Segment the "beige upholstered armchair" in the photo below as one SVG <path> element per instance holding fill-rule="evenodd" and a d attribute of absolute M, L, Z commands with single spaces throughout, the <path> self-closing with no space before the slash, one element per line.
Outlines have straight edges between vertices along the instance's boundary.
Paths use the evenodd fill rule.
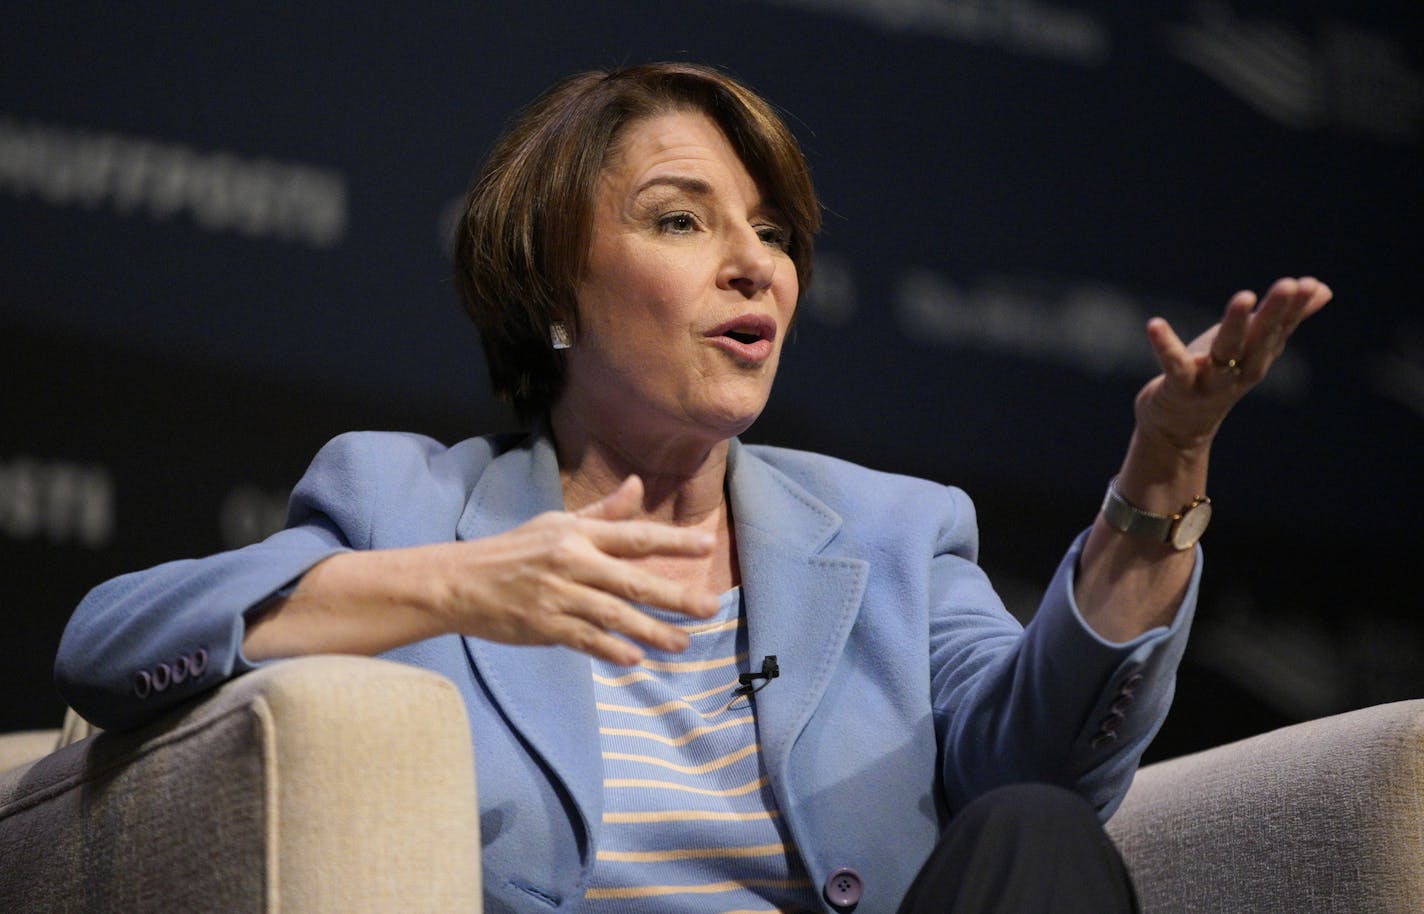
<path fill-rule="evenodd" d="M 89 735 L 72 719 L 67 730 L 0 736 L 0 912 L 478 912 L 480 908 L 479 836 L 472 757 L 464 711 L 453 687 L 433 673 L 378 660 L 322 656 L 273 665 L 235 680 L 204 700 L 134 733 Z M 1300 725 L 1144 769 L 1109 828 L 1125 851 L 1147 912 L 1424 912 L 1424 704 L 1423 700 L 1382 706 Z"/>
<path fill-rule="evenodd" d="M 0 912 L 80 912 L 332 912 L 479 912 L 481 905 L 478 818 L 468 723 L 456 689 L 434 673 L 377 659 L 328 656 L 277 663 L 230 682 L 206 698 L 132 733 L 91 735 L 0 775 Z M 19 760 L 7 757 L 9 740 L 37 755 L 37 739 L 57 737 L 25 734 L 0 740 L 0 769 Z"/>

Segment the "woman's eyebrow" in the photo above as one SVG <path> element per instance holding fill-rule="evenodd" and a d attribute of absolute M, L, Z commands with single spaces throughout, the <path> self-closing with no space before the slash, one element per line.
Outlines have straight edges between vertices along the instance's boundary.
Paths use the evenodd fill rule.
<path fill-rule="evenodd" d="M 647 191 L 660 186 L 674 187 L 694 196 L 710 196 L 714 193 L 712 185 L 702 178 L 684 175 L 671 174 L 651 177 L 634 191 L 633 199 L 638 198 Z M 768 218 L 785 219 L 783 212 L 771 201 L 763 199 L 754 208 Z"/>
<path fill-rule="evenodd" d="M 636 189 L 634 196 L 636 197 L 657 186 L 670 186 L 696 196 L 710 196 L 712 192 L 712 185 L 703 179 L 695 177 L 674 174 L 654 176 L 646 181 Z"/>

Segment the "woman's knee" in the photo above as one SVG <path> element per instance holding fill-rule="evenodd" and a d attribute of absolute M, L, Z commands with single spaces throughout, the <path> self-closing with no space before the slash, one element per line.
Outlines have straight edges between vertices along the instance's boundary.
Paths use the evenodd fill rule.
<path fill-rule="evenodd" d="M 1078 794 L 1065 788 L 1045 783 L 1017 783 L 993 789 L 974 799 L 953 818 L 954 825 L 999 829 L 1031 828 L 1041 834 L 1043 829 L 1056 830 L 1086 829 L 1095 833 L 1101 830 L 1101 826 L 1094 808 Z"/>
<path fill-rule="evenodd" d="M 1072 791 L 1048 784 L 1026 783 L 996 788 L 976 798 L 954 816 L 905 900 L 901 913 L 990 912 L 1058 911 L 1129 912 L 1137 909 L 1128 871 L 1089 803 Z"/>

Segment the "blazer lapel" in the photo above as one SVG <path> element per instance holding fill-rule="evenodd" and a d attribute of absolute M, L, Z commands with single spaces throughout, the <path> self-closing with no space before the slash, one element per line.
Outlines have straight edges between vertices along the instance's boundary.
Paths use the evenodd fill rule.
<path fill-rule="evenodd" d="M 602 768 L 589 658 L 568 648 L 515 646 L 469 637 L 464 639 L 472 663 L 512 725 L 560 778 L 583 818 L 585 836 L 593 836 L 602 815 Z M 549 436 L 537 432 L 493 460 L 475 484 L 457 527 L 457 539 L 470 540 L 504 533 L 544 511 L 564 509 L 556 454 Z M 586 852 L 592 842 L 584 841 Z"/>
<path fill-rule="evenodd" d="M 786 778 L 791 748 L 821 699 L 858 613 L 869 571 L 866 561 L 821 554 L 842 526 L 840 517 L 791 479 L 733 440 L 729 454 L 729 488 L 748 623 L 749 665 L 755 670 L 764 655 L 777 655 L 782 676 L 755 696 L 763 757 L 780 803 L 789 805 Z M 595 835 L 602 815 L 602 770 L 589 658 L 569 649 L 504 645 L 475 638 L 464 638 L 473 665 L 512 724 L 560 778 L 583 817 L 586 836 Z M 543 511 L 564 508 L 556 455 L 548 434 L 537 433 L 494 459 L 475 484 L 457 527 L 457 538 L 467 540 L 504 533 Z"/>
<path fill-rule="evenodd" d="M 756 694 L 756 709 L 764 762 L 783 809 L 789 802 L 785 782 L 791 748 L 822 697 L 859 610 L 868 576 L 867 561 L 821 554 L 842 526 L 842 518 L 796 483 L 734 440 L 729 457 L 729 487 L 746 608 L 750 669 L 758 669 L 765 655 L 777 655 L 780 677 Z"/>

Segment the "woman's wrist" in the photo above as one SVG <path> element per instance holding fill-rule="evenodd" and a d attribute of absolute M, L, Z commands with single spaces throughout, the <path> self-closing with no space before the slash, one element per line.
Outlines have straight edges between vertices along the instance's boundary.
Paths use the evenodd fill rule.
<path fill-rule="evenodd" d="M 321 653 L 375 654 L 446 632 L 444 617 L 438 610 L 430 575 L 420 573 L 415 549 L 343 552 L 324 559 L 308 570 L 290 593 L 248 624 L 243 645 L 244 654 L 253 660 Z"/>
<path fill-rule="evenodd" d="M 1206 490 L 1210 445 L 1209 440 L 1187 450 L 1139 428 L 1135 430 L 1115 481 L 1115 486 L 1120 496 L 1142 510 L 1160 514 L 1173 514 L 1196 498 L 1208 494 Z"/>

